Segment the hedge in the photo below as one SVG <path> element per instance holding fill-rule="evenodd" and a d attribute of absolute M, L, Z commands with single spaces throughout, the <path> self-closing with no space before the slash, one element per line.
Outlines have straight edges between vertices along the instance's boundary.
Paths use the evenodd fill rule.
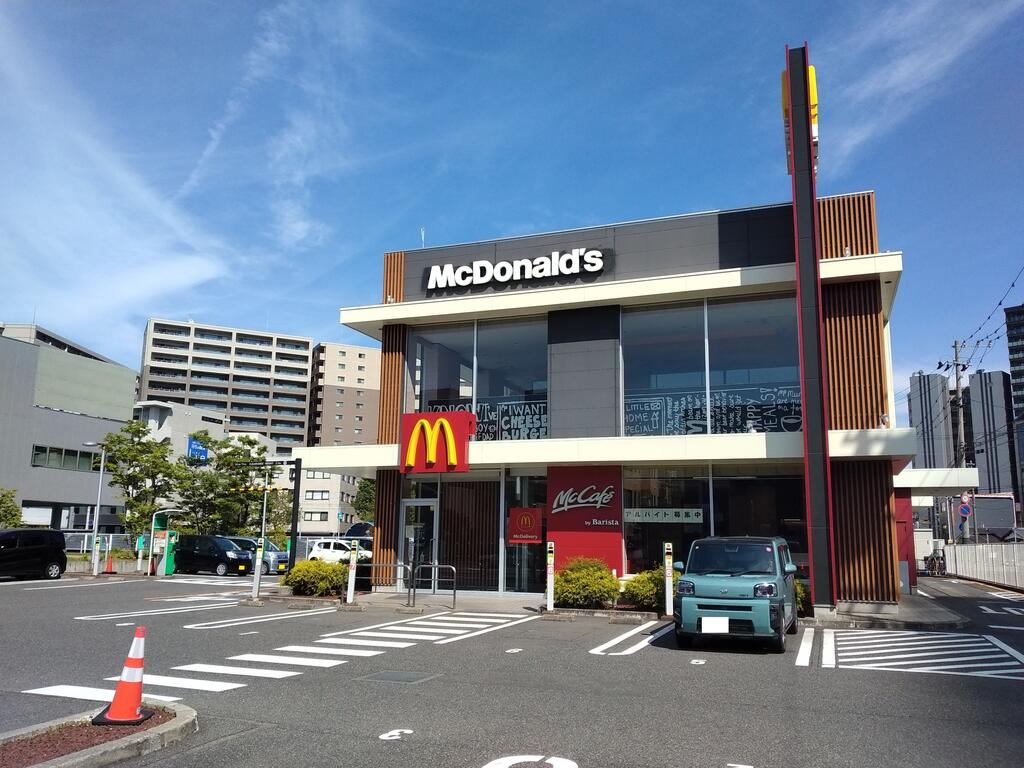
<path fill-rule="evenodd" d="M 347 586 L 348 566 L 340 563 L 327 563 L 320 561 L 303 561 L 295 564 L 291 571 L 282 578 L 282 585 L 293 587 L 293 594 L 308 596 L 339 596 L 343 594 Z"/>
<path fill-rule="evenodd" d="M 653 610 L 660 612 L 664 610 L 665 591 L 665 580 L 664 571 L 659 569 L 653 569 L 638 573 L 633 578 L 626 582 L 623 592 L 623 601 L 640 609 Z"/>
<path fill-rule="evenodd" d="M 576 558 L 568 563 L 555 575 L 554 592 L 555 604 L 560 607 L 581 608 L 600 608 L 617 597 L 619 590 L 618 581 L 604 562 L 593 558 Z"/>

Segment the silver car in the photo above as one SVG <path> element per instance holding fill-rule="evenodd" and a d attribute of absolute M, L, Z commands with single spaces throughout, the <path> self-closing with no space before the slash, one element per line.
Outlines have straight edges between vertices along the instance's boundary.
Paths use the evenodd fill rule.
<path fill-rule="evenodd" d="M 285 573 L 288 568 L 288 553 L 278 547 L 268 539 L 265 540 L 261 573 L 265 575 L 272 573 Z M 242 549 L 252 552 L 254 557 L 257 549 L 258 540 L 256 538 L 231 536 L 229 539 Z"/>

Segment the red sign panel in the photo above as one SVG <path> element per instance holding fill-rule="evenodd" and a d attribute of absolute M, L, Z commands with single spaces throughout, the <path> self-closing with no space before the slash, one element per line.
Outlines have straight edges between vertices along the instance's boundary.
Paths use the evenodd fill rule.
<path fill-rule="evenodd" d="M 403 414 L 401 423 L 400 470 L 401 474 L 412 473 L 466 472 L 469 468 L 468 457 L 468 445 L 470 436 L 476 432 L 476 416 L 471 413 L 458 411 L 449 412 Z"/>
<path fill-rule="evenodd" d="M 575 466 L 571 467 L 548 467 L 548 538 L 555 542 L 556 570 L 574 557 L 582 556 L 602 559 L 621 576 L 623 569 L 621 466 Z"/>
<path fill-rule="evenodd" d="M 542 527 L 544 510 L 536 508 L 510 508 L 508 515 L 508 536 L 507 545 L 524 544 L 536 544 L 543 543 L 542 534 Z"/>

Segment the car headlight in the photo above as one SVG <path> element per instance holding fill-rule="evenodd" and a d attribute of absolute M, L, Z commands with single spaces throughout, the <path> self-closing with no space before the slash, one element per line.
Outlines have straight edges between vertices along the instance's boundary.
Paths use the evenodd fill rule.
<path fill-rule="evenodd" d="M 226 555 L 229 559 L 234 559 L 238 557 L 238 556 L 237 552 L 233 551 L 228 551 L 227 550 Z"/>
<path fill-rule="evenodd" d="M 754 585 L 753 593 L 755 597 L 772 597 L 777 594 L 776 585 L 773 583 L 759 583 Z"/>
<path fill-rule="evenodd" d="M 677 583 L 677 593 L 681 596 L 693 596 L 695 593 L 695 587 L 694 582 L 682 579 L 679 579 Z"/>

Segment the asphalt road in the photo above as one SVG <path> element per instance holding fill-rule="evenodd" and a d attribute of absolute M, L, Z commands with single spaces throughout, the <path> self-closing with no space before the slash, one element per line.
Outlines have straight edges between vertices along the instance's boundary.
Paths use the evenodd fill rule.
<path fill-rule="evenodd" d="M 309 613 L 271 604 L 258 609 L 229 604 L 243 582 L 200 578 L 198 584 L 179 577 L 169 582 L 0 583 L 0 731 L 99 706 L 92 702 L 22 692 L 57 685 L 112 688 L 136 624 L 146 623 L 146 680 L 174 677 L 168 685 L 147 685 L 147 691 L 177 697 L 200 712 L 200 732 L 181 743 L 125 766 L 391 766 L 605 768 L 649 766 L 857 766 L 1021 766 L 1024 760 L 1024 601 L 989 594 L 998 590 L 944 580 L 922 580 L 922 591 L 972 619 L 971 627 L 952 633 L 835 632 L 793 635 L 783 656 L 747 642 L 704 641 L 694 648 L 679 651 L 661 622 L 638 628 L 592 619 L 564 622 L 542 621 L 511 599 L 485 611 L 460 608 L 412 617 L 381 608 L 359 613 Z M 279 678 L 252 677 L 239 672 L 172 669 L 196 664 L 293 674 Z M 182 684 L 245 685 L 220 691 L 182 689 Z M 295 659 L 347 662 L 329 667 L 301 666 Z M 379 674 L 409 673 L 414 681 L 381 680 Z M 284 661 L 229 658 L 248 654 L 284 657 Z"/>

